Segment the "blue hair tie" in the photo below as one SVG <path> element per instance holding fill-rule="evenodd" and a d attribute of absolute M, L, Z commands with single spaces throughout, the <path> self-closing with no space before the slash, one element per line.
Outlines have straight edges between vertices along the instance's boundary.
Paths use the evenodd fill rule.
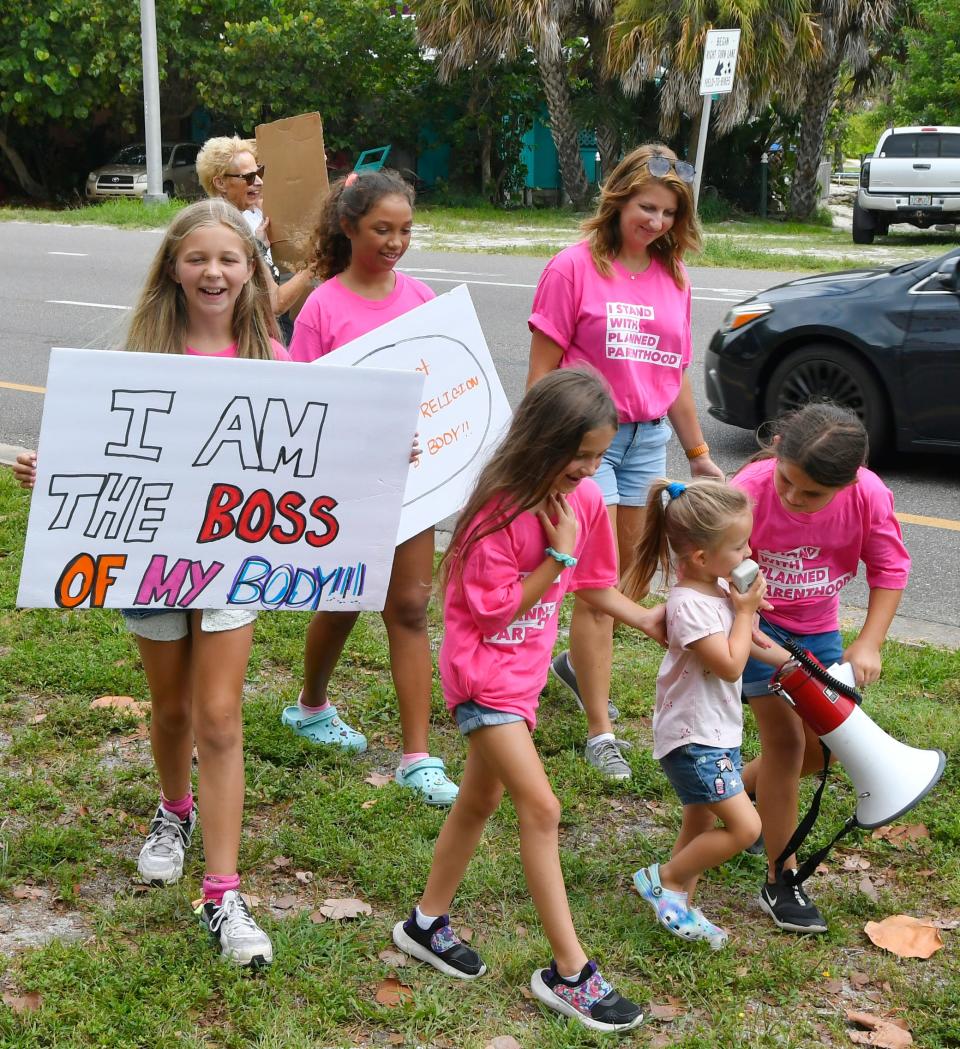
<path fill-rule="evenodd" d="M 672 482 L 666 486 L 666 490 L 670 496 L 671 500 L 679 497 L 682 493 L 686 491 L 686 485 L 680 482 Z"/>

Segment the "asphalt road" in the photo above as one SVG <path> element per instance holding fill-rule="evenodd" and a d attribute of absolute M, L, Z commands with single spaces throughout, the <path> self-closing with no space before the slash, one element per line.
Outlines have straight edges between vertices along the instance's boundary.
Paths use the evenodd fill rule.
<path fill-rule="evenodd" d="M 49 349 L 53 346 L 118 349 L 143 276 L 161 238 L 161 232 L 3 222 L 0 233 L 0 444 L 35 446 L 40 420 Z M 902 456 L 884 467 L 881 474 L 894 491 L 898 512 L 924 519 L 929 523 L 903 523 L 904 535 L 914 560 L 914 572 L 900 608 L 905 621 L 899 636 L 928 636 L 957 644 L 960 630 L 960 459 L 953 456 Z M 546 259 L 459 253 L 428 253 L 410 249 L 401 268 L 430 284 L 438 293 L 467 282 L 508 398 L 514 405 L 523 392 L 529 339 L 526 322 L 536 281 Z M 760 271 L 692 268 L 695 363 L 691 371 L 697 402 L 703 405 L 701 359 L 708 341 L 729 307 L 752 293 L 801 274 Z M 702 406 L 701 416 L 705 435 L 717 463 L 730 473 L 754 451 L 753 435 L 712 420 Z M 866 604 L 867 589 L 861 580 L 844 590 L 844 605 L 852 620 Z M 673 441 L 667 467 L 674 477 L 686 475 L 686 460 Z"/>

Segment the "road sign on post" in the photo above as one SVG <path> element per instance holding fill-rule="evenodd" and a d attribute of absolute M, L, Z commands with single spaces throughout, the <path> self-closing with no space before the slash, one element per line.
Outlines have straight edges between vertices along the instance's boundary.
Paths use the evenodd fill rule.
<path fill-rule="evenodd" d="M 700 93 L 704 98 L 698 139 L 694 188 L 694 202 L 698 204 L 703 164 L 713 96 L 728 93 L 732 90 L 740 38 L 740 29 L 708 30 L 701 73 Z"/>

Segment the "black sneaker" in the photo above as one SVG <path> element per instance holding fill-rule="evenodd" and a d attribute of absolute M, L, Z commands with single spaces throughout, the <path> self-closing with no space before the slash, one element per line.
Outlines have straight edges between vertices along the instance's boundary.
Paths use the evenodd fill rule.
<path fill-rule="evenodd" d="M 531 977 L 531 989 L 538 1000 L 554 1011 L 575 1019 L 591 1030 L 606 1032 L 628 1031 L 640 1025 L 645 1017 L 641 1008 L 615 991 L 601 975 L 595 962 L 589 961 L 574 981 L 565 980 L 558 974 L 554 960 L 549 968 L 536 970 Z"/>
<path fill-rule="evenodd" d="M 396 946 L 405 953 L 429 964 L 448 976 L 470 980 L 483 975 L 487 970 L 478 953 L 462 942 L 450 927 L 448 914 L 438 917 L 426 931 L 417 926 L 415 909 L 406 921 L 398 922 L 394 927 L 392 937 Z"/>
<path fill-rule="evenodd" d="M 570 663 L 568 651 L 564 651 L 555 656 L 551 663 L 551 671 L 571 692 L 580 711 L 584 713 L 584 709 L 575 672 Z M 620 715 L 619 710 L 612 701 L 608 699 L 608 715 L 611 722 L 618 719 Z"/>
<path fill-rule="evenodd" d="M 764 855 L 765 849 L 765 842 L 762 832 L 755 841 L 751 845 L 747 846 L 744 852 L 749 855 L 760 856 Z"/>
<path fill-rule="evenodd" d="M 826 921 L 800 885 L 788 885 L 782 878 L 773 883 L 768 882 L 762 887 L 759 897 L 760 906 L 773 920 L 778 927 L 785 930 L 803 933 L 825 933 L 827 929 Z"/>

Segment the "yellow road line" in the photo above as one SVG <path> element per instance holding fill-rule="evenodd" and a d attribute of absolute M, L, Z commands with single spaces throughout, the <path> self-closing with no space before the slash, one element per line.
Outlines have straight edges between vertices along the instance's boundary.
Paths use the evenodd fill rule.
<path fill-rule="evenodd" d="M 898 512 L 895 515 L 901 523 L 913 524 L 956 531 L 960 531 L 960 521 Z"/>
<path fill-rule="evenodd" d="M 21 391 L 41 394 L 46 392 L 44 387 L 20 384 L 8 382 L 0 381 L 0 388 L 11 389 Z"/>

